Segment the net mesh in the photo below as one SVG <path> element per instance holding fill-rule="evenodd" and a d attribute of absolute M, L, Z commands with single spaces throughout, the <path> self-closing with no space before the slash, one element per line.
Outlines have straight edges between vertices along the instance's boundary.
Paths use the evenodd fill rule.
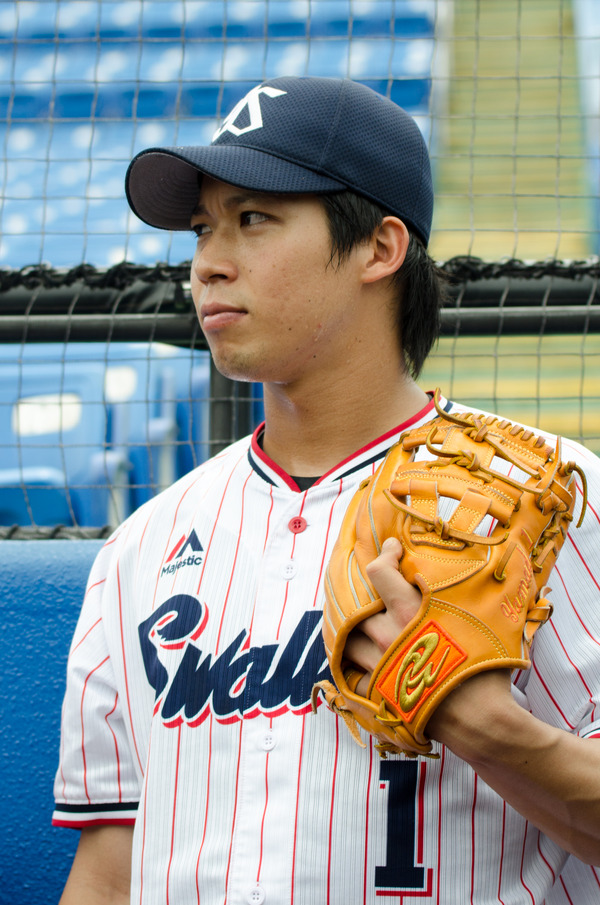
<path fill-rule="evenodd" d="M 566 433 L 600 451 L 600 420 L 595 409 L 600 387 L 598 255 L 600 244 L 600 21 L 593 0 L 342 0 L 24 0 L 0 3 L 0 491 L 0 525 L 43 526 L 113 524 L 171 480 L 254 425 L 261 416 L 260 390 L 228 383 L 213 372 L 190 309 L 187 281 L 192 235 L 163 233 L 146 226 L 129 213 L 122 187 L 131 156 L 146 146 L 208 143 L 219 119 L 257 82 L 280 75 L 350 76 L 393 98 L 416 117 L 430 148 L 437 197 L 430 251 L 456 277 L 453 297 L 444 315 L 444 336 L 422 375 L 425 388 L 440 384 L 446 394 L 545 430 Z"/>

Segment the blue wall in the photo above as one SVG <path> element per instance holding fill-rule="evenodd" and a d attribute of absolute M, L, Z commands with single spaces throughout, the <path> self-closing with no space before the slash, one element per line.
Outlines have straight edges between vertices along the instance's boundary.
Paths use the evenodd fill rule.
<path fill-rule="evenodd" d="M 103 542 L 62 540 L 36 541 L 7 541 L 0 542 L 0 572 L 2 579 L 0 598 L 1 623 L 0 646 L 4 693 L 0 737 L 3 788 L 0 836 L 0 902 L 12 905 L 51 905 L 59 900 L 79 838 L 79 832 L 52 826 L 53 782 L 58 760 L 60 715 L 68 650 L 83 597 L 88 571 Z"/>

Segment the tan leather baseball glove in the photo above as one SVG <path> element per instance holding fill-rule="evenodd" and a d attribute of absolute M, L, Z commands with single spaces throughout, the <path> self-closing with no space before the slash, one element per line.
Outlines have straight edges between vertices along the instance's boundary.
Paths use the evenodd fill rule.
<path fill-rule="evenodd" d="M 326 572 L 323 635 L 334 684 L 324 681 L 313 689 L 313 710 L 321 688 L 331 709 L 343 717 L 356 740 L 363 745 L 357 723 L 377 738 L 380 754 L 434 755 L 425 729 L 432 712 L 457 685 L 480 671 L 499 668 L 528 669 L 532 635 L 552 615 L 545 585 L 572 522 L 576 496 L 575 473 L 579 473 L 583 484 L 582 521 L 586 502 L 585 477 L 577 464 L 560 461 L 560 439 L 554 448 L 528 430 L 495 417 L 473 414 L 449 415 L 440 408 L 436 391 L 437 418 L 403 435 L 371 479 L 363 483 L 350 504 Z M 366 575 L 366 566 L 379 555 L 384 540 L 395 535 L 404 547 L 399 569 L 407 580 L 421 590 L 423 600 L 417 613 L 374 668 L 365 698 L 354 691 L 365 672 L 344 658 L 347 636 L 368 617 L 386 608 Z M 429 457 L 416 459 L 416 452 L 425 446 Z"/>

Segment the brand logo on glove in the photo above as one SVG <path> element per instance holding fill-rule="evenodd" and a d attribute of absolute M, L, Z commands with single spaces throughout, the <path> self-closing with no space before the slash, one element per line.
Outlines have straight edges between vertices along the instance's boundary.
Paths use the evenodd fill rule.
<path fill-rule="evenodd" d="M 468 655 L 437 622 L 431 621 L 424 627 L 420 636 L 408 644 L 398 652 L 375 685 L 387 701 L 402 712 L 408 721 L 412 719 L 418 709 Z"/>

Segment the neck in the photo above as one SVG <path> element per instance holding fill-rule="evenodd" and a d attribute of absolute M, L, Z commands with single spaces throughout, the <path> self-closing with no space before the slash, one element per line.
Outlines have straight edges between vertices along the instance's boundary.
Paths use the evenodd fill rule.
<path fill-rule="evenodd" d="M 265 415 L 266 426 L 262 446 L 267 455 L 289 474 L 301 476 L 317 476 L 325 473 L 359 449 L 415 415 L 427 404 L 428 397 L 399 366 L 393 373 L 378 360 L 369 377 L 355 372 L 341 380 L 329 379 L 326 384 L 315 387 L 293 387 L 270 384 L 264 385 Z"/>

